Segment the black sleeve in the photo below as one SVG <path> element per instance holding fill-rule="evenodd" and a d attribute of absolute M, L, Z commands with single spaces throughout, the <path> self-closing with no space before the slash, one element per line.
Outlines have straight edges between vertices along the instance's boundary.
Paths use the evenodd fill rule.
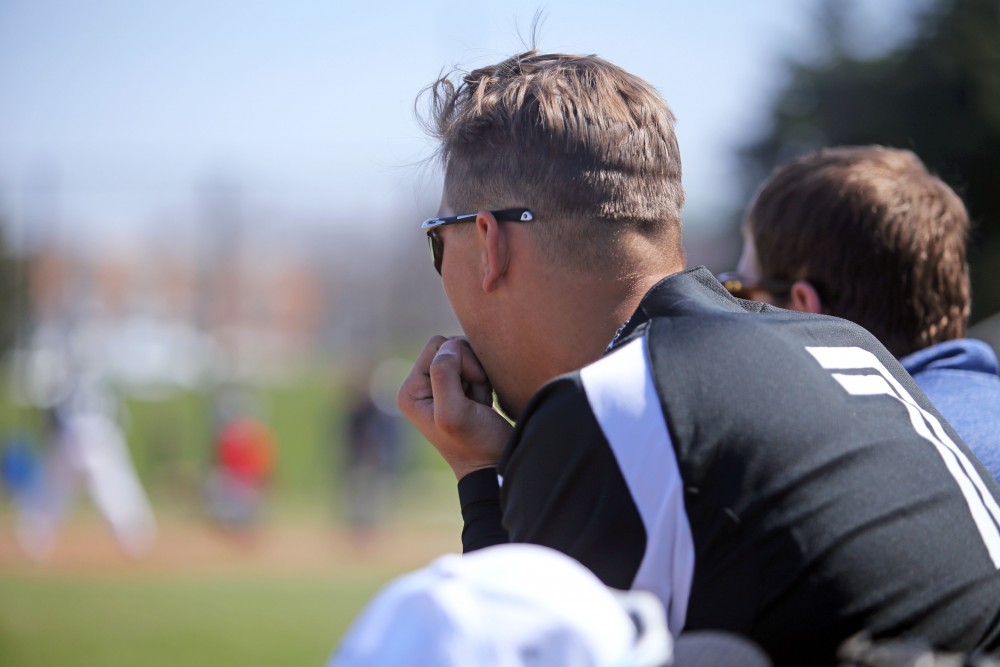
<path fill-rule="evenodd" d="M 532 400 L 518 424 L 499 464 L 503 482 L 501 493 L 503 521 L 512 541 L 534 543 L 554 548 L 576 559 L 593 571 L 607 585 L 621 589 L 630 589 L 646 549 L 646 533 L 640 515 L 609 444 L 591 409 L 578 374 L 560 378 L 546 385 Z"/>
<path fill-rule="evenodd" d="M 507 531 L 502 527 L 497 472 L 495 468 L 487 468 L 470 473 L 458 481 L 458 490 L 464 524 L 462 534 L 463 552 L 466 553 L 497 544 L 508 543 Z"/>

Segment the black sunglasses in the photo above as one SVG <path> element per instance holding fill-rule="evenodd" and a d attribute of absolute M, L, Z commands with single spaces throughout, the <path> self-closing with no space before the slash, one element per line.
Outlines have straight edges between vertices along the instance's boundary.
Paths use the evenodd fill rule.
<path fill-rule="evenodd" d="M 738 298 L 753 300 L 753 292 L 762 291 L 780 297 L 785 297 L 790 294 L 794 281 L 779 280 L 764 278 L 751 278 L 735 272 L 720 273 L 718 279 L 726 290 Z"/>
<path fill-rule="evenodd" d="M 475 221 L 478 213 L 472 213 L 453 216 L 432 218 L 424 221 L 420 228 L 426 232 L 435 270 L 440 274 L 443 257 L 443 240 L 436 229 L 442 226 Z M 528 209 L 522 207 L 489 211 L 498 222 L 529 222 L 535 220 L 535 215 Z"/>

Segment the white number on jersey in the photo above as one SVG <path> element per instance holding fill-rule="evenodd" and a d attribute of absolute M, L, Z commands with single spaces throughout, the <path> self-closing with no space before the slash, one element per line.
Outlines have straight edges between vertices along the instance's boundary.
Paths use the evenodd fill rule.
<path fill-rule="evenodd" d="M 995 566 L 1000 570 L 1000 508 L 967 456 L 952 441 L 937 418 L 920 407 L 906 390 L 889 372 L 873 353 L 857 347 L 805 347 L 824 369 L 835 371 L 855 371 L 851 373 L 832 372 L 832 376 L 849 394 L 857 396 L 890 396 L 898 400 L 906 407 L 912 424 L 917 433 L 933 445 L 961 490 L 980 534 Z M 868 373 L 857 373 L 856 371 L 872 371 Z"/>

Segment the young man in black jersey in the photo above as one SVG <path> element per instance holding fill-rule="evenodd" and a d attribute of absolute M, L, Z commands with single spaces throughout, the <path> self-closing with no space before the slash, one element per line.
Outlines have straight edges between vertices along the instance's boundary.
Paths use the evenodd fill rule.
<path fill-rule="evenodd" d="M 459 481 L 465 551 L 508 541 L 542 544 L 572 555 L 612 587 L 651 590 L 664 602 L 671 630 L 718 629 L 746 635 L 764 647 L 777 665 L 833 664 L 837 645 L 861 629 L 879 636 L 915 636 L 950 650 L 1000 649 L 1000 490 L 895 360 L 869 333 L 845 321 L 732 298 L 704 268 L 685 271 L 679 223 L 683 201 L 680 160 L 670 108 L 648 84 L 598 57 L 529 52 L 432 86 L 430 127 L 438 139 L 446 179 L 439 216 L 423 223 L 443 285 L 466 337 L 431 339 L 399 393 L 400 408 L 448 461 Z M 499 407 L 516 422 L 514 428 L 493 408 L 494 394 Z"/>

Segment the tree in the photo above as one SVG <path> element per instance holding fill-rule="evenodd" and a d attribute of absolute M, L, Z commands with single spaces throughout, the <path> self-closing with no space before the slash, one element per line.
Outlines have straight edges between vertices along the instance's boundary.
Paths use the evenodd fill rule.
<path fill-rule="evenodd" d="M 764 136 L 740 151 L 747 178 L 746 191 L 752 193 L 775 164 L 802 152 L 823 146 L 874 143 L 913 150 L 929 167 L 963 196 L 974 224 L 969 256 L 972 269 L 974 322 L 1000 310 L 1000 280 L 995 269 L 1000 266 L 1000 4 L 995 0 L 936 0 L 919 15 L 915 34 L 890 52 L 869 59 L 853 56 L 847 44 L 847 8 L 841 0 L 824 0 L 818 17 L 826 56 L 813 63 L 789 62 L 788 82 L 776 98 L 772 111 L 772 126 Z"/>

